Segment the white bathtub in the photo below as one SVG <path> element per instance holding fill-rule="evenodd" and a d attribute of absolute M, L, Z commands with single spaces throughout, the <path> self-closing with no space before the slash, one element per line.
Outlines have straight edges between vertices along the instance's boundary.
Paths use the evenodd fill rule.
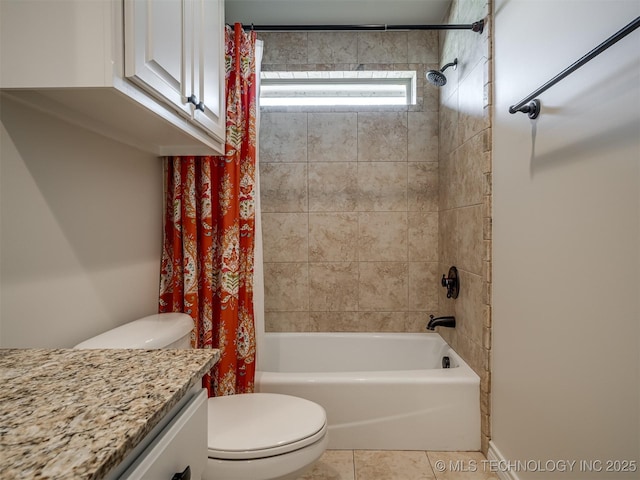
<path fill-rule="evenodd" d="M 263 354 L 256 377 L 256 391 L 289 394 L 309 399 L 323 406 L 329 419 L 329 449 L 349 449 L 471 451 L 480 450 L 479 378 L 437 333 L 266 333 L 262 341 Z M 450 357 L 451 368 L 442 368 L 442 356 Z"/>

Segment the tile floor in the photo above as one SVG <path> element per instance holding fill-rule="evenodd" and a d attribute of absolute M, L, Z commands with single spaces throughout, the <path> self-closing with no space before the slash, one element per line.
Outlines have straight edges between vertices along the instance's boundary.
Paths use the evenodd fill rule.
<path fill-rule="evenodd" d="M 446 452 L 402 451 L 336 450 L 328 450 L 314 466 L 312 470 L 298 480 L 498 480 L 496 473 L 492 472 L 491 465 L 486 460 L 485 456 L 479 452 Z"/>

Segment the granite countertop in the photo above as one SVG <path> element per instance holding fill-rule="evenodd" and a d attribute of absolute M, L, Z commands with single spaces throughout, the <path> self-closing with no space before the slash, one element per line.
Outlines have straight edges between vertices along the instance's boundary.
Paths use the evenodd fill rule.
<path fill-rule="evenodd" d="M 17 479 L 100 479 L 121 462 L 183 396 L 212 367 L 219 357 L 219 350 L 74 350 L 8 349 L 0 351 L 0 478 L 4 480 Z"/>

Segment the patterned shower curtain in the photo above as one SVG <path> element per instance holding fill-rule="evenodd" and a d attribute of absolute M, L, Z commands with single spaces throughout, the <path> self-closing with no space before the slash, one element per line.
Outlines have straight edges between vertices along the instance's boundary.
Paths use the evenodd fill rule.
<path fill-rule="evenodd" d="M 211 396 L 253 392 L 254 386 L 255 362 L 255 336 L 253 306 L 253 273 L 255 217 L 254 202 L 256 157 L 256 97 L 255 32 L 245 33 L 238 23 L 233 28 L 226 26 L 226 143 L 224 156 L 188 157 L 167 157 L 165 165 L 165 213 L 159 308 L 160 312 L 186 312 L 195 320 L 191 341 L 194 348 L 220 348 L 222 358 L 202 382 Z"/>

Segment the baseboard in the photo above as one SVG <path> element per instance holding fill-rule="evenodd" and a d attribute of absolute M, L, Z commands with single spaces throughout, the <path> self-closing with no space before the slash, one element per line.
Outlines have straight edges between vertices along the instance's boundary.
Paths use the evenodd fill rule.
<path fill-rule="evenodd" d="M 489 448 L 487 454 L 487 460 L 490 462 L 495 462 L 498 466 L 502 464 L 507 464 L 508 462 L 506 458 L 502 454 L 493 441 L 489 441 Z M 520 480 L 516 473 L 510 469 L 497 468 L 495 472 L 500 480 Z"/>

